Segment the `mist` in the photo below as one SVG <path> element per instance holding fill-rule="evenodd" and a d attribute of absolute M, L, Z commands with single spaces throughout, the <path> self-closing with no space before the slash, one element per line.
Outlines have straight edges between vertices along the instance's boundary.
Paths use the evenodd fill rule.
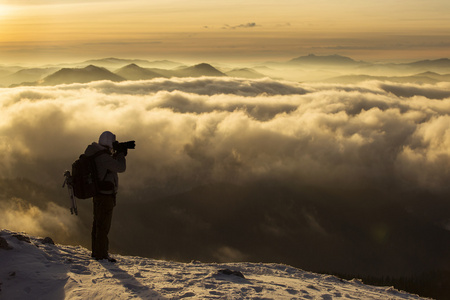
<path fill-rule="evenodd" d="M 136 140 L 136 149 L 128 151 L 126 172 L 120 176 L 120 187 L 111 236 L 112 249 L 126 253 L 181 260 L 201 259 L 221 261 L 256 260 L 288 263 L 312 269 L 381 273 L 392 272 L 403 273 L 423 271 L 450 257 L 440 251 L 418 261 L 413 249 L 401 258 L 395 247 L 414 245 L 414 238 L 422 238 L 431 232 L 442 240 L 430 241 L 419 247 L 430 253 L 450 241 L 445 226 L 449 217 L 442 209 L 448 207 L 443 200 L 448 196 L 450 141 L 450 86 L 449 82 L 430 85 L 390 83 L 369 81 L 356 85 L 292 82 L 268 79 L 208 78 L 202 77 L 115 82 L 105 81 L 44 87 L 21 87 L 0 89 L 0 142 L 2 187 L 11 187 L 0 196 L 0 226 L 42 235 L 51 234 L 66 242 L 86 244 L 92 214 L 89 201 L 79 200 L 80 217 L 70 215 L 67 191 L 61 188 L 64 170 L 105 130 L 114 131 L 119 141 Z M 44 196 L 24 191 L 18 180 L 45 192 Z M 368 252 L 374 244 L 380 252 L 367 267 Z M 333 254 L 343 254 L 341 262 L 333 262 Z M 412 235 L 402 240 L 393 238 L 406 232 Z M 382 262 L 381 255 L 392 257 Z"/>

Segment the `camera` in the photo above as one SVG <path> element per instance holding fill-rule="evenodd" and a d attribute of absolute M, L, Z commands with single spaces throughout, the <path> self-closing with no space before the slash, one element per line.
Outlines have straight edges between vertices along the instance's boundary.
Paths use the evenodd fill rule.
<path fill-rule="evenodd" d="M 115 141 L 113 144 L 113 150 L 119 153 L 121 152 L 127 154 L 127 150 L 130 149 L 135 149 L 135 141 L 133 140 L 134 141 L 121 142 Z"/>

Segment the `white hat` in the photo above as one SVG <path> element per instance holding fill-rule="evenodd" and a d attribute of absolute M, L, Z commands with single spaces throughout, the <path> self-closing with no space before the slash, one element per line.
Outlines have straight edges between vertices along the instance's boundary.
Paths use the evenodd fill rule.
<path fill-rule="evenodd" d="M 106 147 L 113 148 L 113 144 L 116 140 L 116 136 L 112 133 L 110 131 L 106 131 L 102 133 L 99 138 L 99 144 Z"/>

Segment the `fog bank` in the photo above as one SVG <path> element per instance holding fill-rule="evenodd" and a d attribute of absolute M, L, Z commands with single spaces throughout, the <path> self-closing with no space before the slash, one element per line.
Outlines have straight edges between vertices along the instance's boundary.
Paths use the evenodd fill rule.
<path fill-rule="evenodd" d="M 210 182 L 231 182 L 244 184 L 259 179 L 275 180 L 294 185 L 338 186 L 350 188 L 366 185 L 383 188 L 388 186 L 419 187 L 435 191 L 445 191 L 448 180 L 449 148 L 450 137 L 446 133 L 450 120 L 448 113 L 450 109 L 449 84 L 442 84 L 433 86 L 393 85 L 371 82 L 357 86 L 344 85 L 302 84 L 264 80 L 212 79 L 159 80 L 119 83 L 106 82 L 50 87 L 0 89 L 1 97 L 0 150 L 4 156 L 1 165 L 3 177 L 26 177 L 47 185 L 54 185 L 60 182 L 62 173 L 82 151 L 105 130 L 113 130 L 121 141 L 135 139 L 138 149 L 130 151 L 128 172 L 122 178 L 123 189 L 130 190 L 157 188 L 170 192 L 175 189 L 185 189 Z"/>

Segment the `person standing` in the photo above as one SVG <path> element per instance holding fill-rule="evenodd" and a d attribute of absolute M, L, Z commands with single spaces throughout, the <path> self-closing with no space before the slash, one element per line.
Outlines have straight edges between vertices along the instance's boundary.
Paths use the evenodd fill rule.
<path fill-rule="evenodd" d="M 113 152 L 113 145 L 116 141 L 116 137 L 111 131 L 105 131 L 100 135 L 98 143 L 94 142 L 86 148 L 85 153 L 88 157 L 96 154 L 95 161 L 99 183 L 99 193 L 93 197 L 93 208 L 92 243 L 92 257 L 97 260 L 101 260 L 106 259 L 112 263 L 117 261 L 109 255 L 109 241 L 108 236 L 111 226 L 113 210 L 116 204 L 116 196 L 119 184 L 118 178 L 118 174 L 126 171 L 126 160 L 127 150 L 123 149 L 117 152 Z M 100 151 L 104 153 L 98 154 Z"/>

